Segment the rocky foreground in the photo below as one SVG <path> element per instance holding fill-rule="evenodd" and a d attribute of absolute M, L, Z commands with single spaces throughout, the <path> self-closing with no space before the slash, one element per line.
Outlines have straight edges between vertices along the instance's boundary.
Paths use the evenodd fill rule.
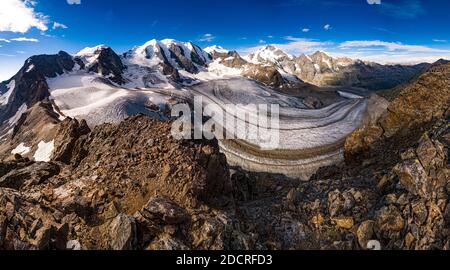
<path fill-rule="evenodd" d="M 137 115 L 117 125 L 105 124 L 90 130 L 85 123 L 67 119 L 58 126 L 53 155 L 50 162 L 34 162 L 17 155 L 0 163 L 0 249 L 113 249 L 117 250 L 144 249 L 366 249 L 370 239 L 379 241 L 383 249 L 450 249 L 450 178 L 449 155 L 450 131 L 450 88 L 448 83 L 450 64 L 444 62 L 437 64 L 409 84 L 393 92 L 389 108 L 378 119 L 367 119 L 366 124 L 346 140 L 346 164 L 323 168 L 307 183 L 279 175 L 249 173 L 237 168 L 229 168 L 215 141 L 176 141 L 170 137 L 170 122 L 164 122 Z"/>

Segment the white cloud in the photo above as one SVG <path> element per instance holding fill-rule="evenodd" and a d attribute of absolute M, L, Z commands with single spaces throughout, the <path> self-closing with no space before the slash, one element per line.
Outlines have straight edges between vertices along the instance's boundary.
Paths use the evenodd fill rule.
<path fill-rule="evenodd" d="M 364 40 L 362 41 L 347 41 L 340 44 L 334 51 L 337 55 L 350 57 L 367 61 L 371 61 L 383 64 L 415 64 L 425 62 L 432 63 L 442 58 L 446 59 L 450 59 L 450 49 L 441 49 L 420 45 L 415 45 L 405 44 L 398 42 L 391 42 L 376 40 Z"/>
<path fill-rule="evenodd" d="M 70 5 L 75 5 L 73 4 L 77 5 L 81 4 L 81 0 L 67 0 L 67 3 Z"/>
<path fill-rule="evenodd" d="M 208 33 L 206 34 L 205 34 L 198 39 L 198 41 L 203 42 L 212 42 L 215 38 L 215 36 L 211 35 L 213 34 Z"/>
<path fill-rule="evenodd" d="M 448 41 L 449 40 L 439 39 L 433 39 L 434 42 L 443 43 L 447 43 Z"/>
<path fill-rule="evenodd" d="M 265 44 L 267 42 L 264 40 L 259 40 L 260 45 L 261 44 Z"/>
<path fill-rule="evenodd" d="M 49 18 L 41 13 L 35 12 L 34 7 L 36 2 L 28 0 L 0 0 L 0 31 L 7 31 L 23 33 L 27 32 L 30 28 L 36 28 L 42 31 L 48 30 L 47 24 Z"/>
<path fill-rule="evenodd" d="M 39 40 L 34 38 L 31 38 L 21 37 L 19 38 L 15 38 L 11 39 L 11 41 L 24 42 L 39 42 Z"/>
<path fill-rule="evenodd" d="M 333 44 L 334 43 L 328 42 L 323 42 L 312 39 L 298 38 L 290 36 L 285 37 L 285 39 L 289 42 L 285 44 L 277 44 L 276 46 L 280 47 L 283 50 L 291 54 L 297 55 L 303 53 L 309 53 L 314 52 L 320 50 L 326 50 L 327 47 Z"/>
<path fill-rule="evenodd" d="M 1 42 L 11 43 L 12 41 L 21 42 L 39 42 L 39 40 L 35 38 L 30 38 L 22 37 L 18 37 L 20 38 L 4 39 L 0 39 L 0 43 Z"/>
<path fill-rule="evenodd" d="M 367 0 L 367 3 L 371 5 L 378 4 L 376 5 L 381 5 L 381 0 Z"/>
<path fill-rule="evenodd" d="M 388 51 L 397 51 L 418 52 L 448 52 L 448 50 L 437 49 L 425 46 L 417 45 L 411 45 L 403 44 L 399 42 L 389 42 L 377 40 L 363 40 L 359 41 L 347 41 L 340 44 L 339 47 L 344 49 L 347 48 L 367 48 L 380 47 L 384 48 Z"/>
<path fill-rule="evenodd" d="M 272 39 L 274 38 L 274 36 L 270 35 L 268 36 L 267 37 L 267 38 Z"/>
<path fill-rule="evenodd" d="M 54 21 L 52 29 L 56 29 L 60 28 L 62 29 L 66 29 L 69 28 L 65 25 L 61 23 L 55 22 Z"/>
<path fill-rule="evenodd" d="M 371 54 L 364 53 L 346 54 L 345 55 L 337 54 L 335 55 L 341 56 L 345 56 L 350 57 L 354 59 L 361 59 L 361 60 L 374 62 L 382 64 L 402 64 L 409 65 L 421 63 L 433 63 L 440 59 L 445 59 L 450 60 L 450 53 L 434 54 L 428 54 L 406 53 L 392 54 L 388 53 L 379 52 Z"/>
<path fill-rule="evenodd" d="M 303 28 L 302 31 L 303 32 L 305 33 L 310 32 L 310 29 L 308 28 Z"/>
<path fill-rule="evenodd" d="M 323 27 L 325 28 L 323 29 L 327 31 L 332 29 L 332 26 L 329 24 L 327 24 Z"/>

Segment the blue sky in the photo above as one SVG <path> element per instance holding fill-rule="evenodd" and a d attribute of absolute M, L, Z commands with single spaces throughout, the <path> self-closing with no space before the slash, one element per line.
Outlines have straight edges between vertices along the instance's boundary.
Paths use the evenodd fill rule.
<path fill-rule="evenodd" d="M 15 73 L 26 58 L 34 54 L 53 53 L 63 50 L 74 53 L 85 47 L 106 44 L 120 53 L 151 39 L 172 38 L 183 41 L 191 41 L 203 47 L 217 44 L 229 49 L 235 49 L 244 54 L 266 44 L 276 44 L 291 54 L 309 53 L 320 49 L 337 56 L 342 55 L 385 63 L 390 62 L 409 63 L 435 60 L 441 57 L 450 58 L 450 1 L 444 0 L 280 0 L 235 0 L 231 1 L 199 0 L 144 1 L 137 0 L 0 0 L 0 80 L 6 79 Z"/>

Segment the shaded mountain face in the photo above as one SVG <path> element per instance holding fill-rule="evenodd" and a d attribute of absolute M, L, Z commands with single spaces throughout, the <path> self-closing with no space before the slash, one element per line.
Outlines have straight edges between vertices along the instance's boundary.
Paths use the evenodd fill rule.
<path fill-rule="evenodd" d="M 125 67 L 122 62 L 119 56 L 110 48 L 106 46 L 103 45 L 92 48 L 87 48 L 81 51 L 75 56 L 75 60 L 79 63 L 81 69 L 86 69 L 87 71 L 97 73 L 106 76 L 114 82 L 120 84 L 125 82 L 122 76 Z"/>
<path fill-rule="evenodd" d="M 15 76 L 8 81 L 1 83 L 2 86 L 0 110 L 0 122 L 4 123 L 7 120 L 13 121 L 18 119 L 23 111 L 31 107 L 38 102 L 50 96 L 47 83 L 45 78 L 55 77 L 73 69 L 76 63 L 71 56 L 65 52 L 61 52 L 56 55 L 46 55 L 34 56 L 28 59 L 25 64 Z"/>

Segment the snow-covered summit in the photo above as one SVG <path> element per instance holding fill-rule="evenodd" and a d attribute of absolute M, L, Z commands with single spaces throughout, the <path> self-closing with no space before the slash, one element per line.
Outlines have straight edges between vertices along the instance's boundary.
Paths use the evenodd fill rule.
<path fill-rule="evenodd" d="M 82 57 L 83 56 L 90 56 L 95 55 L 99 53 L 103 50 L 111 48 L 109 46 L 105 45 L 101 44 L 103 45 L 99 45 L 92 47 L 87 47 L 83 49 L 76 54 L 76 56 Z"/>
<path fill-rule="evenodd" d="M 87 47 L 75 54 L 75 57 L 79 59 L 83 62 L 85 66 L 89 67 L 95 64 L 100 56 L 101 53 L 106 50 L 112 50 L 109 46 L 105 45 L 100 45 L 92 47 Z"/>
<path fill-rule="evenodd" d="M 169 66 L 178 70 L 184 70 L 191 73 L 197 73 L 202 67 L 206 67 L 206 65 L 212 61 L 209 54 L 191 42 L 182 42 L 171 39 L 158 40 L 153 39 L 140 46 L 136 47 L 124 54 L 124 60 L 127 64 L 143 66 L 151 68 L 155 68 L 161 65 Z"/>
<path fill-rule="evenodd" d="M 250 62 L 257 63 L 277 63 L 281 61 L 288 60 L 293 60 L 294 58 L 295 57 L 285 52 L 281 49 L 273 45 L 268 45 L 261 48 L 257 51 L 256 52 L 251 54 L 247 57 Z"/>
<path fill-rule="evenodd" d="M 211 46 L 204 48 L 204 51 L 210 54 L 216 53 L 225 54 L 229 53 L 229 51 L 220 46 L 216 45 L 212 45 L 214 46 Z"/>

